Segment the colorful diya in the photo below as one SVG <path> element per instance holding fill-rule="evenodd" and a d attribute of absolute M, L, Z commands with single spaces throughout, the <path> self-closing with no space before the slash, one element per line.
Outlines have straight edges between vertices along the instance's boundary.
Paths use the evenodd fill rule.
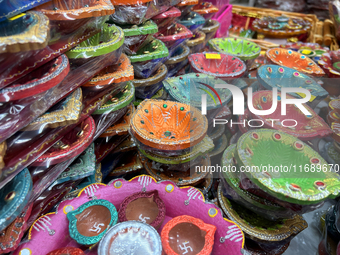
<path fill-rule="evenodd" d="M 312 51 L 318 56 L 323 55 L 321 54 L 325 53 L 329 52 L 329 48 L 320 46 L 320 44 L 316 43 L 312 43 L 294 42 L 295 43 L 291 42 L 292 43 L 281 44 L 280 47 L 281 48 L 297 50 L 308 50 Z"/>
<path fill-rule="evenodd" d="M 82 249 L 71 247 L 67 247 L 59 249 L 58 249 L 48 253 L 47 255 L 85 255 L 85 254 Z"/>
<path fill-rule="evenodd" d="M 100 199 L 96 199 L 85 203 L 78 208 L 67 213 L 67 217 L 69 221 L 69 229 L 70 237 L 80 244 L 85 245 L 91 245 L 96 243 L 100 241 L 108 229 L 116 224 L 118 220 L 118 214 L 116 209 L 114 205 L 106 200 Z"/>
<path fill-rule="evenodd" d="M 20 215 L 27 204 L 29 199 L 31 195 L 32 187 L 32 181 L 31 176 L 27 168 L 25 168 L 0 190 L 0 203 L 1 207 L 0 212 L 0 231 L 2 231 L 6 228 Z"/>
<path fill-rule="evenodd" d="M 76 3 L 72 0 L 61 1 L 57 0 L 52 0 L 36 8 L 36 9 L 44 14 L 51 20 L 66 20 L 81 19 L 109 15 L 114 13 L 115 9 L 110 0 L 99 0 L 95 1 L 91 0 L 85 0 L 81 2 Z"/>
<path fill-rule="evenodd" d="M 166 46 L 171 54 L 176 48 L 178 46 L 183 43 L 186 39 L 192 38 L 193 34 L 188 28 L 181 24 L 176 23 L 170 27 L 165 28 L 154 35 L 157 39 L 161 40 Z"/>
<path fill-rule="evenodd" d="M 285 171 L 266 171 L 248 172 L 244 173 L 254 184 L 267 193 L 283 201 L 303 205 L 308 205 L 320 203 L 326 199 L 338 196 L 340 189 L 340 177 L 335 173 L 330 171 L 330 167 L 322 157 L 309 146 L 296 138 L 280 131 L 265 129 L 257 129 L 259 130 L 250 131 L 241 136 L 237 143 L 237 152 L 235 156 L 238 166 L 255 167 L 259 167 L 263 161 L 263 155 L 271 155 L 271 158 L 266 157 L 266 163 L 274 168 L 282 165 Z M 315 171 L 312 169 L 324 169 L 324 171 Z"/>
<path fill-rule="evenodd" d="M 157 149 L 171 151 L 181 150 L 189 148 L 199 143 L 203 139 L 206 134 L 208 125 L 206 117 L 201 114 L 199 110 L 187 104 L 169 101 L 157 100 L 144 100 L 138 107 L 132 118 L 131 125 L 131 131 L 138 141 L 147 146 Z"/>
<path fill-rule="evenodd" d="M 330 126 L 333 122 L 335 122 L 340 123 L 340 112 L 336 110 L 332 110 L 331 112 L 330 110 L 327 116 L 327 121 Z"/>
<path fill-rule="evenodd" d="M 176 6 L 181 12 L 181 18 L 184 17 L 191 12 L 192 7 L 198 4 L 199 4 L 199 0 L 183 0 L 178 4 Z"/>
<path fill-rule="evenodd" d="M 174 218 L 167 222 L 163 229 L 161 233 L 162 243 L 165 254 L 170 255 L 183 254 L 185 249 L 187 254 L 198 254 L 207 255 L 212 254 L 213 247 L 214 243 L 214 235 L 216 231 L 216 227 L 214 225 L 206 224 L 202 220 L 186 215 L 178 216 Z"/>
<path fill-rule="evenodd" d="M 124 54 L 122 54 L 119 59 L 117 63 L 109 66 L 105 68 L 101 71 L 89 81 L 85 84 L 81 86 L 83 87 L 96 89 L 101 89 L 105 88 L 109 86 L 115 86 L 115 84 L 117 84 L 133 80 L 134 76 L 133 66 L 132 66 L 128 57 Z"/>
<path fill-rule="evenodd" d="M 333 134 L 332 136 L 335 141 L 339 143 L 340 143 L 340 123 L 334 122 L 331 125 L 331 129 L 333 130 Z"/>
<path fill-rule="evenodd" d="M 69 72 L 70 68 L 68 60 L 66 56 L 62 54 L 62 55 L 55 59 L 49 62 L 25 76 L 15 82 L 15 83 L 0 90 L 0 102 L 5 102 L 17 100 L 29 97 L 40 94 L 54 87 L 60 83 L 66 76 Z"/>
<path fill-rule="evenodd" d="M 138 25 L 122 25 L 121 28 L 122 28 L 124 33 L 125 39 L 123 46 L 123 52 L 128 55 L 131 55 L 136 54 L 137 51 L 142 48 L 151 41 L 153 37 L 152 38 L 153 34 L 154 34 L 158 32 L 158 27 L 153 21 L 149 20 L 137 26 Z"/>
<path fill-rule="evenodd" d="M 119 161 L 119 162 L 109 174 L 110 178 L 112 176 L 121 176 L 132 173 L 135 174 L 142 170 L 144 168 L 137 151 L 133 151 L 131 152 L 125 153 Z M 114 152 L 111 154 L 114 155 Z"/>
<path fill-rule="evenodd" d="M 181 16 L 181 11 L 175 7 L 173 7 L 168 10 L 164 12 L 153 17 L 152 20 L 157 24 L 158 28 L 159 31 L 163 31 L 163 29 L 166 29 L 170 27 L 174 24 L 176 19 Z"/>
<path fill-rule="evenodd" d="M 190 12 L 182 18 L 182 19 L 177 22 L 185 26 L 193 32 L 202 27 L 205 22 L 205 21 L 204 17 L 194 12 Z"/>
<path fill-rule="evenodd" d="M 146 192 L 141 192 L 135 193 L 125 198 L 121 204 L 119 210 L 118 216 L 120 222 L 129 221 L 133 220 L 134 221 L 139 221 L 150 225 L 156 229 L 159 229 L 163 222 L 166 214 L 166 209 L 164 203 L 159 196 L 157 190 Z"/>
<path fill-rule="evenodd" d="M 325 121 L 315 113 L 313 109 L 304 103 L 303 105 L 307 110 L 311 114 L 307 116 L 302 113 L 296 106 L 292 104 L 286 106 L 286 115 L 281 115 L 281 109 L 282 105 L 279 103 L 275 111 L 271 114 L 267 115 L 263 115 L 251 114 L 254 119 L 260 120 L 264 128 L 273 128 L 294 136 L 300 139 L 305 141 L 309 141 L 315 138 L 320 138 L 330 136 L 332 133 L 332 131 Z M 271 108 L 273 104 L 273 95 L 272 91 L 265 90 L 253 93 L 252 102 L 253 106 L 258 110 L 267 110 Z M 277 98 L 281 100 L 281 93 L 278 92 Z M 294 97 L 288 95 L 286 99 L 293 99 Z M 285 120 L 288 118 L 295 121 Z"/>
<path fill-rule="evenodd" d="M 216 6 L 211 3 L 207 2 L 200 2 L 200 3 L 196 5 L 192 8 L 192 12 L 193 11 L 201 15 L 207 20 L 211 19 L 218 11 L 219 10 Z"/>
<path fill-rule="evenodd" d="M 18 246 L 25 232 L 26 231 L 28 218 L 29 218 L 31 213 L 33 204 L 31 204 L 25 208 L 22 212 L 7 228 L 2 231 L 0 231 L 0 253 L 8 253 L 16 249 Z"/>
<path fill-rule="evenodd" d="M 33 12 L 31 11 L 15 19 L 13 19 L 2 21 L 0 32 L 1 44 L 0 53 L 14 53 L 33 50 L 37 50 L 42 49 L 47 46 L 50 31 L 49 26 L 49 21 L 46 16 L 38 12 Z"/>
<path fill-rule="evenodd" d="M 318 61 L 318 63 L 322 68 L 325 72 L 329 78 L 339 78 L 340 76 L 340 50 L 336 50 L 338 51 L 330 51 L 332 52 L 322 54 L 321 60 Z M 325 89 L 329 92 L 331 96 L 338 96 L 340 93 L 340 89 L 338 85 L 337 80 L 327 79 L 325 83 L 324 84 Z"/>
<path fill-rule="evenodd" d="M 275 48 L 273 49 L 269 49 L 266 53 L 266 57 L 274 64 L 293 69 L 295 69 L 295 71 L 304 73 L 310 75 L 314 76 L 321 77 L 325 75 L 325 72 L 312 60 L 306 56 L 292 50 L 290 50 L 279 48 Z"/>
<path fill-rule="evenodd" d="M 315 81 L 311 78 L 304 74 L 291 68 L 275 65 L 264 65 L 259 68 L 257 73 L 257 77 L 262 86 L 269 90 L 272 90 L 272 88 L 277 88 L 280 92 L 283 87 L 303 88 L 309 90 L 312 96 L 310 102 L 314 101 L 316 99 L 322 99 L 328 96 L 328 92 Z M 296 93 L 288 93 L 293 96 L 299 98 L 304 97 L 304 94 L 301 95 Z"/>
<path fill-rule="evenodd" d="M 63 162 L 76 156 L 89 146 L 92 141 L 96 129 L 94 121 L 92 117 L 89 117 L 81 123 L 76 127 L 64 136 L 53 146 L 49 149 L 32 163 L 32 166 L 48 166 L 57 164 Z"/>
<path fill-rule="evenodd" d="M 302 231 L 308 227 L 307 223 L 301 215 L 296 215 L 292 218 L 282 220 L 270 221 L 260 215 L 254 213 L 248 209 L 230 200 L 223 196 L 221 183 L 218 188 L 218 201 L 221 206 L 223 211 L 226 215 L 240 226 L 240 227 L 249 238 L 259 243 L 264 247 L 268 245 L 269 247 L 276 243 L 277 245 L 281 244 L 285 244 L 289 242 L 292 238 Z"/>
<path fill-rule="evenodd" d="M 67 246 L 80 247 L 76 242 L 69 238 L 68 222 L 66 218 L 68 213 L 74 211 L 82 205 L 95 197 L 108 201 L 118 208 L 125 198 L 141 191 L 147 192 L 157 190 L 160 198 L 164 202 L 166 209 L 165 220 L 159 230 L 160 234 L 164 225 L 173 218 L 182 215 L 186 215 L 200 219 L 206 224 L 215 225 L 216 229 L 212 254 L 228 254 L 228 253 L 241 255 L 241 250 L 244 246 L 244 235 L 237 225 L 223 217 L 220 209 L 215 205 L 206 201 L 203 195 L 198 189 L 191 187 L 178 188 L 172 181 L 156 182 L 152 177 L 145 175 L 134 177 L 129 182 L 122 179 L 116 179 L 107 185 L 103 184 L 93 184 L 83 189 L 76 198 L 69 200 L 62 201 L 59 205 L 57 211 L 46 215 L 37 220 L 30 229 L 27 242 L 21 244 L 14 254 L 15 255 L 24 254 L 29 251 L 33 254 L 46 254 L 56 249 L 63 248 Z M 123 223 L 117 224 L 109 230 L 102 240 L 100 246 L 106 241 L 110 244 L 112 239 L 116 234 L 109 235 L 111 231 L 120 225 L 131 226 L 132 221 Z M 152 228 L 151 226 L 140 222 L 135 222 L 141 225 Z M 122 246 L 123 252 L 125 248 L 132 247 L 129 242 L 128 247 Z M 123 235 L 129 231 L 118 231 Z M 132 239 L 125 236 L 125 241 Z M 176 206 L 172 205 L 176 200 Z M 45 240 L 43 246 L 41 240 Z M 159 239 L 160 248 L 161 243 Z M 147 252 L 145 254 L 151 254 Z"/>
<path fill-rule="evenodd" d="M 208 41 L 209 46 L 212 50 L 223 53 L 235 56 L 239 58 L 244 61 L 249 60 L 253 60 L 257 58 L 260 54 L 261 49 L 260 48 L 257 44 L 253 43 L 253 42 L 242 39 L 234 38 L 216 38 Z"/>
<path fill-rule="evenodd" d="M 165 66 L 166 64 L 168 70 L 168 74 L 167 77 L 171 77 L 175 75 L 181 69 L 188 64 L 188 60 L 187 59 L 190 53 L 190 51 L 189 47 L 183 44 L 182 44 L 174 50 L 170 57 L 165 63 Z"/>
<path fill-rule="evenodd" d="M 77 45 L 77 46 L 65 53 L 70 60 L 71 65 L 78 65 L 89 61 L 89 58 L 103 55 L 109 53 L 116 52 L 112 57 L 112 63 L 116 63 L 119 59 L 121 54 L 121 47 L 124 41 L 124 34 L 123 30 L 119 27 L 114 25 L 105 23 L 102 28 L 100 33 L 99 33 Z"/>
<path fill-rule="evenodd" d="M 217 54 L 213 52 L 205 52 L 201 53 L 191 54 L 188 59 L 191 66 L 193 70 L 197 73 L 203 73 L 221 78 L 229 79 L 242 77 L 246 71 L 246 67 L 244 63 L 237 57 L 221 53 Z"/>
<path fill-rule="evenodd" d="M 190 49 L 190 53 L 200 52 L 204 48 L 205 44 L 204 45 L 205 41 L 206 35 L 201 31 L 198 30 L 194 32 L 193 37 L 188 40 L 187 40 L 186 44 L 189 48 Z"/>
<path fill-rule="evenodd" d="M 312 24 L 306 19 L 290 18 L 281 16 L 279 17 L 272 17 L 268 16 L 261 19 L 255 19 L 252 25 L 253 30 L 268 37 L 281 38 L 287 38 L 296 36 L 308 33 L 312 28 Z"/>
<path fill-rule="evenodd" d="M 83 101 L 82 91 L 80 87 L 71 94 L 66 98 L 58 104 L 52 107 L 49 112 L 47 112 L 41 116 L 36 119 L 23 129 L 23 131 L 28 131 L 39 130 L 40 132 L 44 129 L 62 127 L 77 123 L 79 120 L 83 107 L 82 101 Z"/>
<path fill-rule="evenodd" d="M 201 29 L 202 32 L 206 34 L 206 38 L 204 44 L 205 45 L 206 45 L 208 41 L 214 37 L 217 31 L 220 27 L 220 23 L 217 20 L 207 19 L 202 28 Z"/>
<path fill-rule="evenodd" d="M 329 110 L 334 110 L 338 112 L 340 112 L 340 99 L 333 99 L 335 100 L 331 100 L 329 103 Z"/>
<path fill-rule="evenodd" d="M 136 55 L 129 56 L 131 62 L 134 68 L 135 76 L 139 78 L 147 78 L 155 72 L 161 66 L 164 59 L 169 56 L 169 51 L 163 42 L 157 39 L 154 39 L 149 43 L 142 48 L 137 51 Z"/>
<path fill-rule="evenodd" d="M 162 86 L 162 82 L 166 77 L 168 73 L 168 69 L 167 69 L 166 65 L 162 64 L 161 65 L 155 73 L 148 78 L 143 79 L 139 79 L 137 78 L 132 81 L 136 91 L 136 97 L 143 99 L 147 98 L 151 98 Z"/>
<path fill-rule="evenodd" d="M 120 223 L 113 227 L 108 232 L 103 238 L 99 244 L 98 251 L 98 255 L 115 254 L 126 254 L 137 251 L 141 254 L 162 255 L 162 247 L 161 240 L 159 235 L 155 229 L 149 225 L 136 221 L 128 221 L 126 222 Z"/>

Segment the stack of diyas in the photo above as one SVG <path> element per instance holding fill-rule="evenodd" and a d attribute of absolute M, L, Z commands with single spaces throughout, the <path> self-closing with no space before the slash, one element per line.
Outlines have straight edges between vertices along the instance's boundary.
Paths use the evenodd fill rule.
<path fill-rule="evenodd" d="M 250 131 L 242 135 L 236 144 L 229 146 L 223 155 L 222 165 L 225 170 L 220 172 L 222 180 L 218 189 L 218 200 L 224 212 L 231 220 L 236 222 L 246 234 L 246 246 L 251 252 L 259 249 L 270 254 L 282 254 L 287 247 L 292 238 L 307 227 L 307 223 L 302 219 L 301 214 L 312 211 L 321 206 L 326 199 L 333 198 L 340 194 L 340 176 L 331 171 L 326 161 L 310 147 L 295 137 L 277 130 L 260 129 L 258 130 Z"/>
<path fill-rule="evenodd" d="M 208 127 L 208 122 L 205 116 L 203 116 L 199 110 L 187 104 L 177 102 L 160 100 L 144 100 L 138 107 L 131 120 L 131 134 L 136 140 L 142 162 L 147 172 L 157 180 L 163 180 L 168 179 L 174 181 L 178 186 L 196 185 L 202 182 L 207 175 L 206 167 L 210 165 L 210 159 L 208 154 L 214 147 L 212 140 L 206 135 Z"/>

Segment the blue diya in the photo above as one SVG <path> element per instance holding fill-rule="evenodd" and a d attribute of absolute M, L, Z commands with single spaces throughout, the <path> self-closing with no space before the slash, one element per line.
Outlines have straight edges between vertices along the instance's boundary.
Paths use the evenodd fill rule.
<path fill-rule="evenodd" d="M 328 96 L 328 92 L 324 89 L 315 81 L 308 76 L 295 70 L 291 68 L 281 66 L 273 65 L 264 65 L 259 68 L 257 74 L 257 78 L 261 85 L 267 89 L 271 90 L 273 88 L 277 88 L 280 92 L 282 87 L 286 87 L 303 88 L 309 90 L 312 96 L 316 97 L 318 99 L 324 98 Z M 295 93 L 288 93 L 295 97 L 302 97 Z"/>
<path fill-rule="evenodd" d="M 203 16 L 199 15 L 200 14 L 193 12 L 191 12 L 184 17 L 184 18 L 179 21 L 178 22 L 178 23 L 183 25 L 190 29 L 192 31 L 194 31 L 202 27 L 205 22 L 205 20 Z"/>

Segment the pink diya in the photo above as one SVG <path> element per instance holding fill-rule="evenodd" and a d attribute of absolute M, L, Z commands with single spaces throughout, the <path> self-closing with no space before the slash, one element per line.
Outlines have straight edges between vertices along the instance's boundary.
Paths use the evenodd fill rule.
<path fill-rule="evenodd" d="M 331 135 L 332 131 L 324 120 L 316 114 L 312 108 L 305 104 L 303 104 L 310 114 L 311 115 L 306 116 L 294 105 L 287 105 L 287 115 L 285 116 L 281 115 L 281 104 L 278 104 L 276 110 L 272 114 L 266 115 L 256 115 L 252 113 L 251 114 L 254 119 L 257 119 L 264 123 L 263 128 L 273 128 L 294 136 L 304 141 L 310 141 L 311 139 L 318 138 L 326 137 Z M 253 94 L 252 103 L 256 110 L 267 110 L 271 109 L 273 103 L 273 99 L 272 92 L 267 90 L 259 91 Z M 278 92 L 278 102 L 281 98 L 281 93 Z M 294 97 L 287 95 L 287 99 L 293 99 Z M 285 121 L 285 119 L 292 119 L 296 122 L 289 121 Z M 250 123 L 254 126 L 258 124 Z M 245 126 L 248 126 L 247 122 Z"/>
<path fill-rule="evenodd" d="M 95 125 L 94 121 L 92 117 L 89 117 L 79 125 L 64 136 L 63 136 L 59 142 L 58 142 L 47 151 L 34 162 L 33 161 L 32 166 L 37 166 L 48 165 L 46 166 L 57 164 L 65 161 L 77 155 L 82 151 L 89 146 L 95 133 Z"/>
<path fill-rule="evenodd" d="M 177 18 L 181 16 L 181 11 L 175 7 L 173 7 L 171 8 L 165 12 L 164 12 L 153 17 L 152 20 L 157 24 L 159 32 L 173 25 L 176 19 Z"/>
<path fill-rule="evenodd" d="M 66 76 L 69 73 L 70 69 L 68 58 L 63 54 L 55 59 L 49 62 L 25 76 L 16 81 L 15 83 L 0 90 L 0 102 L 5 102 L 17 100 L 40 94 L 59 84 Z"/>
<path fill-rule="evenodd" d="M 165 219 L 162 225 L 158 231 L 160 233 L 167 222 L 178 216 L 186 215 L 200 219 L 206 224 L 215 225 L 216 229 L 212 254 L 217 255 L 233 254 L 234 255 L 241 254 L 241 250 L 244 246 L 244 234 L 236 224 L 224 218 L 221 211 L 216 205 L 206 202 L 202 193 L 195 188 L 191 187 L 178 188 L 173 182 L 167 181 L 157 182 L 149 176 L 143 175 L 134 178 L 129 181 L 122 179 L 116 179 L 108 184 L 92 184 L 86 187 L 79 193 L 78 197 L 70 200 L 66 200 L 60 203 L 55 213 L 51 213 L 43 216 L 34 223 L 30 229 L 28 235 L 28 241 L 20 245 L 13 255 L 32 254 L 45 254 L 59 248 L 70 246 L 78 248 L 80 246 L 69 237 L 68 226 L 67 213 L 76 209 L 91 199 L 104 199 L 110 201 L 117 209 L 121 205 L 125 198 L 141 191 L 145 192 L 150 191 L 157 190 L 160 198 L 164 202 L 166 209 Z M 177 205 L 173 206 L 175 200 Z M 44 240 L 43 244 L 40 240 Z"/>
<path fill-rule="evenodd" d="M 321 60 L 319 60 L 318 64 L 320 65 L 327 74 L 329 78 L 339 78 L 340 76 L 340 50 L 336 50 L 338 51 L 333 51 L 326 53 L 322 54 Z"/>
<path fill-rule="evenodd" d="M 26 230 L 27 225 L 27 221 L 30 216 L 32 209 L 33 204 L 31 203 L 7 228 L 0 232 L 0 254 L 7 253 L 16 249 L 18 246 Z"/>
<path fill-rule="evenodd" d="M 292 50 L 289 50 L 281 48 L 272 48 L 274 49 L 269 49 L 266 53 L 266 57 L 272 62 L 277 65 L 284 66 L 291 68 L 303 73 L 314 76 L 319 77 L 325 76 L 325 72 L 312 60 L 306 56 Z"/>
<path fill-rule="evenodd" d="M 193 11 L 203 16 L 206 20 L 211 19 L 214 15 L 214 14 L 218 12 L 219 10 L 216 6 L 209 2 L 200 2 L 200 3 L 196 5 L 192 8 L 192 12 Z"/>
<path fill-rule="evenodd" d="M 193 70 L 197 73 L 203 73 L 221 78 L 229 78 L 229 79 L 242 77 L 246 71 L 246 66 L 243 61 L 238 58 L 237 57 L 221 53 L 209 52 L 205 52 L 203 53 L 198 53 L 189 55 L 188 59 L 191 66 Z"/>
<path fill-rule="evenodd" d="M 81 249 L 72 247 L 67 247 L 59 249 L 58 249 L 48 253 L 48 254 L 45 255 L 85 255 L 85 254 Z"/>
<path fill-rule="evenodd" d="M 175 255 L 182 254 L 185 249 L 185 254 L 192 255 L 196 254 L 203 255 L 210 255 L 213 249 L 214 241 L 214 236 L 216 229 L 215 225 L 206 224 L 201 220 L 187 215 L 183 215 L 174 218 L 167 223 L 164 227 L 161 233 L 162 244 L 166 255 Z"/>
<path fill-rule="evenodd" d="M 164 203 L 160 198 L 157 190 L 146 192 L 140 192 L 133 194 L 130 196 L 125 198 L 123 202 L 121 203 L 120 208 L 118 213 L 119 221 L 120 222 L 128 221 L 133 220 L 140 221 L 148 224 L 155 228 L 156 230 L 160 228 L 165 218 L 166 210 Z"/>

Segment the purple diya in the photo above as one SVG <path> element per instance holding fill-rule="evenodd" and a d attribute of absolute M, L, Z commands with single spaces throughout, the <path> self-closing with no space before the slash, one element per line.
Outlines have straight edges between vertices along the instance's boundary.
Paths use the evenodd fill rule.
<path fill-rule="evenodd" d="M 190 53 L 189 47 L 184 44 L 182 44 L 173 51 L 170 57 L 165 63 L 168 69 L 168 73 L 167 77 L 171 77 L 178 73 L 178 71 L 188 64 L 188 59 L 187 59 Z"/>
<path fill-rule="evenodd" d="M 125 198 L 123 202 L 121 203 L 118 215 L 119 219 L 119 222 L 134 220 L 143 222 L 148 224 L 152 226 L 157 230 L 162 224 L 164 220 L 166 212 L 165 204 L 159 196 L 157 190 L 146 192 L 140 192 L 133 194 L 130 196 Z"/>
<path fill-rule="evenodd" d="M 159 32 L 160 31 L 161 31 L 170 27 L 174 24 L 176 19 L 181 16 L 181 11 L 175 7 L 173 7 L 171 8 L 165 12 L 164 12 L 153 17 L 152 20 L 157 24 Z"/>
<path fill-rule="evenodd" d="M 160 198 L 164 202 L 166 209 L 166 213 L 164 221 L 158 232 L 161 233 L 164 225 L 177 216 L 186 215 L 200 219 L 205 223 L 216 226 L 216 230 L 212 254 L 217 255 L 233 254 L 234 255 L 241 255 L 241 250 L 244 246 L 244 234 L 237 225 L 223 217 L 221 210 L 216 205 L 206 202 L 202 193 L 195 188 L 191 187 L 178 188 L 173 182 L 169 181 L 156 182 L 151 176 L 142 175 L 134 178 L 129 181 L 122 179 L 118 179 L 114 180 L 108 184 L 92 184 L 86 187 L 79 193 L 78 197 L 71 200 L 66 200 L 60 203 L 55 213 L 51 213 L 41 217 L 36 221 L 30 229 L 28 235 L 28 241 L 20 245 L 13 255 L 32 254 L 46 254 L 54 250 L 68 246 L 77 248 L 79 245 L 69 237 L 68 222 L 66 214 L 75 210 L 91 199 L 102 199 L 107 200 L 113 204 L 117 209 L 122 204 L 125 198 L 139 192 L 147 192 L 157 190 Z M 176 206 L 173 205 L 176 200 Z"/>
<path fill-rule="evenodd" d="M 203 73 L 221 78 L 228 79 L 239 78 L 243 76 L 246 71 L 246 66 L 243 61 L 236 57 L 229 55 L 221 53 L 209 52 L 200 53 L 192 54 L 188 57 L 190 64 L 194 72 L 199 73 Z"/>

